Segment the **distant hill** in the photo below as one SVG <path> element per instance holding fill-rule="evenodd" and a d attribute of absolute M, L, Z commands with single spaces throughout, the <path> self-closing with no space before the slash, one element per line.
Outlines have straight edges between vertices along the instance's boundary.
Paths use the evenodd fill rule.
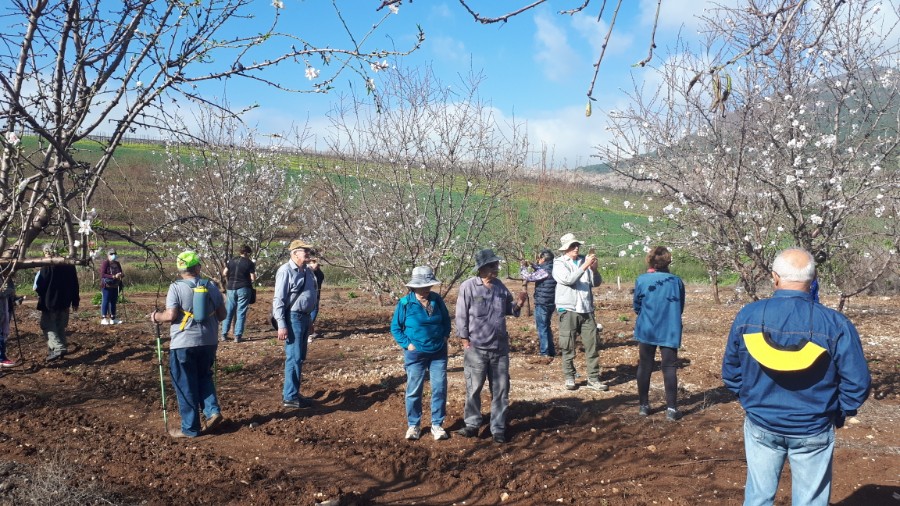
<path fill-rule="evenodd" d="M 594 174 L 606 174 L 611 172 L 611 168 L 608 164 L 604 163 L 599 163 L 601 164 L 596 164 L 584 166 L 576 168 L 576 172 L 577 171 Z"/>

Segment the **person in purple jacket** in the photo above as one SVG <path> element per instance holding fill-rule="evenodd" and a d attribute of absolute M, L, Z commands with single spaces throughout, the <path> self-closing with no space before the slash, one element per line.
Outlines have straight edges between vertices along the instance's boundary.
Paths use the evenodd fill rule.
<path fill-rule="evenodd" d="M 121 264 L 118 260 L 117 251 L 111 248 L 108 252 L 107 258 L 101 264 L 99 272 L 100 273 L 101 299 L 101 325 L 120 324 L 123 322 L 116 317 L 116 308 L 120 289 L 122 285 L 124 274 Z"/>
<path fill-rule="evenodd" d="M 682 340 L 682 316 L 685 300 L 685 290 L 682 280 L 668 271 L 672 258 L 670 251 L 665 247 L 657 246 L 648 253 L 647 258 L 648 271 L 637 278 L 633 298 L 633 309 L 637 315 L 634 336 L 639 343 L 639 362 L 637 370 L 637 382 L 639 402 L 639 415 L 646 416 L 650 415 L 649 395 L 650 379 L 654 364 L 656 349 L 660 348 L 661 362 L 667 407 L 667 420 L 676 421 L 682 416 L 677 407 L 677 354 Z"/>
<path fill-rule="evenodd" d="M 441 296 L 430 289 L 439 282 L 435 277 L 432 267 L 420 266 L 413 269 L 412 278 L 406 285 L 411 292 L 399 300 L 391 322 L 391 333 L 398 344 L 404 351 L 404 366 L 407 373 L 406 410 L 408 426 L 405 436 L 406 440 L 417 440 L 420 436 L 419 424 L 422 417 L 422 397 L 426 371 L 431 385 L 431 433 L 435 440 L 447 439 L 448 435 L 442 427 L 445 415 L 447 387 L 447 341 L 452 327 L 448 310 Z"/>

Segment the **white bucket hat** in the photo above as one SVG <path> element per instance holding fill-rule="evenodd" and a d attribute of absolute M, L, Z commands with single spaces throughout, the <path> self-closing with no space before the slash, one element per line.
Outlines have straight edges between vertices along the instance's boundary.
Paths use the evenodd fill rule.
<path fill-rule="evenodd" d="M 574 243 L 583 244 L 583 241 L 579 240 L 575 238 L 574 234 L 568 233 L 560 238 L 560 242 L 561 246 L 560 245 L 559 251 L 567 251 Z"/>
<path fill-rule="evenodd" d="M 428 266 L 418 266 L 413 269 L 411 280 L 405 285 L 410 288 L 417 288 L 433 286 L 434 285 L 442 283 L 435 278 L 433 269 Z"/>

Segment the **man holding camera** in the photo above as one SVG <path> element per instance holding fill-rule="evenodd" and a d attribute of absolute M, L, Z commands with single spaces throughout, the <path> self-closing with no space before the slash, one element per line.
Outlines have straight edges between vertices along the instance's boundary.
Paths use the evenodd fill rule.
<path fill-rule="evenodd" d="M 588 380 L 586 387 L 601 391 L 608 391 L 608 386 L 600 381 L 599 350 L 598 328 L 594 316 L 594 306 L 592 288 L 600 285 L 602 280 L 597 268 L 597 258 L 592 252 L 585 256 L 579 254 L 582 243 L 572 233 L 567 233 L 560 239 L 562 255 L 554 260 L 552 274 L 557 283 L 555 295 L 555 300 L 560 319 L 560 347 L 562 358 L 562 367 L 565 378 L 565 389 L 576 390 L 574 361 L 576 348 L 575 337 L 580 334 L 584 348 Z"/>

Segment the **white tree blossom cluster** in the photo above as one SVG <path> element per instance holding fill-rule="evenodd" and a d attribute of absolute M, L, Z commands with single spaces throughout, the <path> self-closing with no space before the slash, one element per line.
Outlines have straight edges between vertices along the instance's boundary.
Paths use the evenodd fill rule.
<path fill-rule="evenodd" d="M 235 255 L 242 244 L 248 244 L 253 251 L 252 257 L 257 263 L 257 276 L 262 277 L 271 274 L 284 259 L 284 237 L 298 233 L 302 182 L 301 176 L 289 170 L 286 157 L 277 151 L 257 146 L 253 132 L 243 132 L 238 122 L 228 115 L 216 114 L 216 110 L 208 109 L 201 122 L 202 138 L 192 143 L 177 142 L 167 145 L 166 163 L 157 167 L 156 174 L 160 189 L 159 199 L 150 208 L 160 218 L 161 226 L 150 235 L 161 238 L 172 256 L 185 249 L 197 251 L 203 259 L 207 275 L 218 278 L 228 260 Z"/>
<path fill-rule="evenodd" d="M 819 255 L 821 274 L 845 299 L 892 275 L 896 281 L 900 238 L 900 169 L 897 158 L 900 141 L 900 96 L 898 28 L 873 8 L 881 3 L 863 0 L 847 4 L 835 22 L 810 6 L 781 17 L 785 29 L 776 37 L 764 29 L 781 1 L 755 1 L 756 9 L 720 9 L 705 20 L 708 43 L 702 48 L 682 48 L 657 69 L 662 85 L 657 89 L 635 89 L 631 106 L 613 115 L 610 126 L 616 140 L 600 150 L 618 172 L 645 184 L 669 201 L 662 210 L 665 220 L 660 239 L 686 250 L 705 261 L 712 275 L 727 267 L 738 272 L 747 293 L 754 297 L 767 277 L 775 252 L 787 246 L 801 246 Z M 731 60 L 731 65 L 713 65 L 714 72 L 697 72 L 714 62 Z M 736 59 L 735 54 L 749 46 L 755 49 Z"/>
<path fill-rule="evenodd" d="M 488 231 L 509 195 L 511 176 L 522 168 L 528 147 L 519 125 L 498 125 L 490 107 L 476 94 L 480 76 L 471 76 L 458 86 L 447 86 L 436 79 L 430 68 L 411 70 L 385 67 L 376 104 L 356 95 L 333 111 L 329 147 L 335 156 L 310 172 L 305 184 L 306 213 L 316 242 L 328 245 L 328 262 L 354 271 L 376 296 L 397 297 L 405 293 L 403 285 L 415 265 L 430 265 L 435 269 L 445 293 L 470 271 L 476 250 L 486 245 Z"/>

